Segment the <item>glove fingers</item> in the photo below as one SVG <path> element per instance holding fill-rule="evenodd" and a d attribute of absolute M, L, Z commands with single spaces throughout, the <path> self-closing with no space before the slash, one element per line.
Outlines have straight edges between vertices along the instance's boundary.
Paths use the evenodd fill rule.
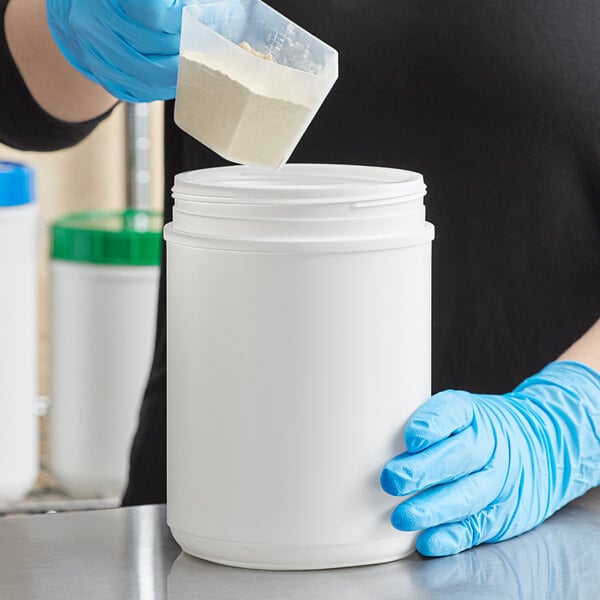
<path fill-rule="evenodd" d="M 174 55 L 179 53 L 179 34 L 169 34 L 160 30 L 150 29 L 131 19 L 116 7 L 111 10 L 119 11 L 109 20 L 90 20 L 89 7 L 80 8 L 74 5 L 69 17 L 69 22 L 72 30 L 76 31 L 80 44 L 88 46 L 92 39 L 97 47 L 101 41 L 110 47 L 113 43 L 122 42 L 119 55 L 113 52 L 115 64 L 120 64 L 131 55 L 131 48 L 142 54 L 155 55 Z"/>
<path fill-rule="evenodd" d="M 492 504 L 483 510 L 459 522 L 441 525 L 424 531 L 417 540 L 417 551 L 426 556 L 443 556 L 455 554 L 487 541 L 493 540 L 498 534 L 502 528 L 504 520 L 497 517 L 498 506 Z"/>
<path fill-rule="evenodd" d="M 175 79 L 172 83 L 172 73 L 177 67 L 178 57 L 162 57 L 152 63 L 152 73 L 153 77 L 149 77 L 147 73 L 138 77 L 134 77 L 122 71 L 117 71 L 110 65 L 105 62 L 102 58 L 98 57 L 90 67 L 99 83 L 110 93 L 118 99 L 129 102 L 151 102 L 157 100 L 167 100 L 175 97 L 176 91 Z"/>
<path fill-rule="evenodd" d="M 501 489 L 503 480 L 498 478 L 498 473 L 491 469 L 484 469 L 455 481 L 441 486 L 437 486 L 410 498 L 398 506 L 392 514 L 392 523 L 395 528 L 405 531 L 413 531 L 430 528 L 445 523 L 459 521 L 483 509 L 496 499 Z"/>
<path fill-rule="evenodd" d="M 177 80 L 178 56 L 146 56 L 129 47 L 125 41 L 118 38 L 107 40 L 101 37 L 93 36 L 85 41 L 85 46 L 87 58 L 86 67 L 90 70 L 106 89 L 112 93 L 116 90 L 125 89 L 140 101 L 146 101 L 171 98 L 175 96 L 175 88 Z M 136 70 L 131 73 L 115 66 L 118 62 L 118 57 L 125 53 L 130 56 L 136 52 Z M 124 99 L 121 92 L 116 94 L 120 99 Z M 137 96 L 138 92 L 143 92 L 144 98 Z"/>
<path fill-rule="evenodd" d="M 415 411 L 408 421 L 405 430 L 405 440 L 409 453 L 418 452 L 448 437 L 465 429 L 471 424 L 473 417 L 472 397 L 469 393 L 460 391 L 449 390 L 436 394 Z"/>
<path fill-rule="evenodd" d="M 175 55 L 179 53 L 180 37 L 179 33 L 166 33 L 162 31 L 152 30 L 147 29 L 142 25 L 125 17 L 119 24 L 118 28 L 113 28 L 112 31 L 106 31 L 107 37 L 120 37 L 127 44 L 142 54 L 149 55 Z"/>
<path fill-rule="evenodd" d="M 173 33 L 177 34 L 181 31 L 182 10 L 185 4 L 184 0 L 153 0 L 150 2 L 147 0 L 118 0 L 118 4 L 124 13 L 131 19 L 146 28 L 167 33 Z"/>
<path fill-rule="evenodd" d="M 381 475 L 381 484 L 384 490 L 390 494 L 400 496 L 415 493 L 436 485 L 453 481 L 483 468 L 490 460 L 494 446 L 494 442 L 490 435 L 478 436 L 472 427 L 430 447 L 421 452 L 415 454 L 405 453 L 389 461 L 385 466 Z"/>

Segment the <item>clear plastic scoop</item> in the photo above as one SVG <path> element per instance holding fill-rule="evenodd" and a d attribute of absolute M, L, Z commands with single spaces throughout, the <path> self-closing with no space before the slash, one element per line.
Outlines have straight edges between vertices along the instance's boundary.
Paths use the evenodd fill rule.
<path fill-rule="evenodd" d="M 275 168 L 286 162 L 338 77 L 338 55 L 335 50 L 298 26 L 260 0 L 197 0 L 188 3 L 183 12 L 180 64 L 174 121 L 185 131 L 231 162 Z"/>

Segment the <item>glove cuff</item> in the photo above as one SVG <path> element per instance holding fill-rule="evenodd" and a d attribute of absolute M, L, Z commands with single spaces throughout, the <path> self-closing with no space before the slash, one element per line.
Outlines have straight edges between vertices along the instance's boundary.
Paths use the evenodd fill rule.
<path fill-rule="evenodd" d="M 587 365 L 573 361 L 556 361 L 548 365 L 537 374 L 526 380 L 513 391 L 513 396 L 526 406 L 534 407 L 533 412 L 542 426 L 537 436 L 546 449 L 548 470 L 552 475 L 549 480 L 549 492 L 548 515 L 593 487 L 600 485 L 600 394 L 600 374 Z"/>
<path fill-rule="evenodd" d="M 46 10 L 48 27 L 55 42 L 61 53 L 71 66 L 95 83 L 100 83 L 92 73 L 79 59 L 76 51 L 79 44 L 73 33 L 69 28 L 69 15 L 71 2 L 64 2 L 64 0 L 46 0 Z"/>
<path fill-rule="evenodd" d="M 523 381 L 512 393 L 518 393 L 533 385 L 538 385 L 544 383 L 561 387 L 566 391 L 577 396 L 597 397 L 600 404 L 600 374 L 587 365 L 574 361 L 556 361 L 549 364 L 537 374 Z"/>

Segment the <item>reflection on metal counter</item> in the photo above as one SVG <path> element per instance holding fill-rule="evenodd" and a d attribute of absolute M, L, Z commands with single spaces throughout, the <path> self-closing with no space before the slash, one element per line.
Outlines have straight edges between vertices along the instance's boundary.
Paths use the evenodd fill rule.
<path fill-rule="evenodd" d="M 197 597 L 201 589 L 203 598 L 214 600 L 330 600 L 336 598 L 347 600 L 394 600 L 414 598 L 436 600 L 503 600 L 507 599 L 592 600 L 600 598 L 600 588 L 597 575 L 600 562 L 600 490 L 596 490 L 596 510 L 575 506 L 569 507 L 532 532 L 502 543 L 482 546 L 451 557 L 425 560 L 416 555 L 399 562 L 367 567 L 308 572 L 263 572 L 229 568 L 199 560 L 182 553 L 176 560 L 168 577 L 168 600 L 187 600 Z"/>
<path fill-rule="evenodd" d="M 79 600 L 84 592 L 86 600 L 106 599 L 183 600 L 372 600 L 451 600 L 500 599 L 591 600 L 600 599 L 597 570 L 600 559 L 600 487 L 566 508 L 537 529 L 507 542 L 479 547 L 455 556 L 437 559 L 424 559 L 415 554 L 402 561 L 376 566 L 308 572 L 272 572 L 245 570 L 208 563 L 181 553 L 169 535 L 163 506 L 117 509 L 80 513 L 0 518 L 0 597 L 24 600 Z"/>
<path fill-rule="evenodd" d="M 261 571 L 228 567 L 200 560 L 182 552 L 175 562 L 168 577 L 167 600 L 186 600 L 198 597 L 201 589 L 203 598 L 214 600 L 307 600 L 388 600 L 424 598 L 423 593 L 428 587 L 421 585 L 416 577 L 420 567 L 426 561 L 415 554 L 396 562 L 364 567 L 310 571 Z"/>
<path fill-rule="evenodd" d="M 568 507 L 541 526 L 523 535 L 501 543 L 486 545 L 452 556 L 422 562 L 416 572 L 419 588 L 426 590 L 434 600 L 508 599 L 589 600 L 600 599 L 600 587 L 598 581 L 598 568 L 600 557 L 600 496 L 598 496 L 598 511 L 577 507 Z"/>

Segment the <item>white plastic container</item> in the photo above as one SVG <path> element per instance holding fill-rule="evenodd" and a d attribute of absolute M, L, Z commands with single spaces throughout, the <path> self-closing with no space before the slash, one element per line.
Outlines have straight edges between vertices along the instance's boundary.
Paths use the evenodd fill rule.
<path fill-rule="evenodd" d="M 130 445 L 137 426 L 139 408 L 151 362 L 154 340 L 160 257 L 160 215 L 136 211 L 75 214 L 55 221 L 52 230 L 51 290 L 51 398 L 49 444 L 50 466 L 60 486 L 73 497 L 114 497 L 122 494 L 128 475 Z"/>
<path fill-rule="evenodd" d="M 9 504 L 24 498 L 34 485 L 38 474 L 38 422 L 34 410 L 38 390 L 37 291 L 38 208 L 34 201 L 32 171 L 23 165 L 0 161 L 0 277 L 2 284 L 0 295 L 0 504 Z"/>
<path fill-rule="evenodd" d="M 246 167 L 227 167 L 179 174 L 175 179 L 173 223 L 166 225 L 168 322 L 168 523 L 177 542 L 190 554 L 223 564 L 262 569 L 318 569 L 387 562 L 412 553 L 416 534 L 393 530 L 389 517 L 398 500 L 383 493 L 378 479 L 386 461 L 403 451 L 403 427 L 408 417 L 430 395 L 430 254 L 433 226 L 425 221 L 423 179 L 417 174 L 393 169 L 327 165 L 287 165 L 274 174 Z"/>
<path fill-rule="evenodd" d="M 338 56 L 336 51 L 283 16 L 260 0 L 199 0 L 183 9 L 180 58 L 175 113 L 175 121 L 179 127 L 231 162 L 277 168 L 287 160 L 338 77 Z"/>

